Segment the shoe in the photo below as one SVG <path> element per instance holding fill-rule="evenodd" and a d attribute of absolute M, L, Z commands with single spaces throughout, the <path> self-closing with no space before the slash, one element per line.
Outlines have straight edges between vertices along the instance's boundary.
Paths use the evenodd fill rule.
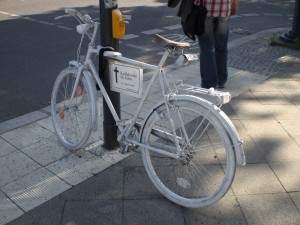
<path fill-rule="evenodd" d="M 211 86 L 211 87 L 203 85 L 202 83 L 200 84 L 199 83 L 195 84 L 196 87 L 200 87 L 205 89 L 209 89 L 212 88 L 217 89 L 217 87 L 215 87 Z"/>
<path fill-rule="evenodd" d="M 225 87 L 225 83 L 223 84 L 218 84 L 217 88 L 218 86 L 218 89 L 224 89 Z"/>

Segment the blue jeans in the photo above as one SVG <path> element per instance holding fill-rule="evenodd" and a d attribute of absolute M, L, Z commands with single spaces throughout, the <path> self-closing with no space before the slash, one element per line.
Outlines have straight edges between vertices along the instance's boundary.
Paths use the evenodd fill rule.
<path fill-rule="evenodd" d="M 202 82 L 202 87 L 207 88 L 213 87 L 216 88 L 225 84 L 227 80 L 228 76 L 227 65 L 227 57 L 228 49 L 227 51 L 228 33 L 228 25 L 229 17 L 207 17 L 205 23 L 205 33 L 198 38 L 200 49 L 200 70 Z"/>

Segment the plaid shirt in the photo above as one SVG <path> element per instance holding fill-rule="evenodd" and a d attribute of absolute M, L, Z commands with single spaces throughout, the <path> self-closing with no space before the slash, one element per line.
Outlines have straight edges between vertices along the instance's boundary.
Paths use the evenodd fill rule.
<path fill-rule="evenodd" d="M 204 4 L 206 7 L 208 11 L 208 12 L 207 16 L 214 17 L 223 17 L 230 16 L 232 0 L 203 0 Z M 196 5 L 200 5 L 200 0 L 194 0 L 194 4 Z"/>

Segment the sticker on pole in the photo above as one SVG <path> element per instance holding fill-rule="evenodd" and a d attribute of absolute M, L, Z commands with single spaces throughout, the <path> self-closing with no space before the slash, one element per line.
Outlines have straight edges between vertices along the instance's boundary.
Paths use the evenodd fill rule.
<path fill-rule="evenodd" d="M 114 91 L 130 95 L 134 97 L 140 98 L 142 94 L 143 82 L 143 72 L 142 68 L 135 66 L 115 61 L 110 61 L 110 80 L 111 90 Z"/>

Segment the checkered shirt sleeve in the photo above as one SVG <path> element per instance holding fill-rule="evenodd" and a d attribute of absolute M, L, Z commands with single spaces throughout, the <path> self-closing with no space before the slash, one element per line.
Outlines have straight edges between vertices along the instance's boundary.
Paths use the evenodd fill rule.
<path fill-rule="evenodd" d="M 223 17 L 230 16 L 232 0 L 204 0 L 204 4 L 206 7 L 208 11 L 208 12 L 207 16 L 214 17 Z M 200 0 L 194 0 L 194 4 L 196 5 L 200 5 Z"/>

